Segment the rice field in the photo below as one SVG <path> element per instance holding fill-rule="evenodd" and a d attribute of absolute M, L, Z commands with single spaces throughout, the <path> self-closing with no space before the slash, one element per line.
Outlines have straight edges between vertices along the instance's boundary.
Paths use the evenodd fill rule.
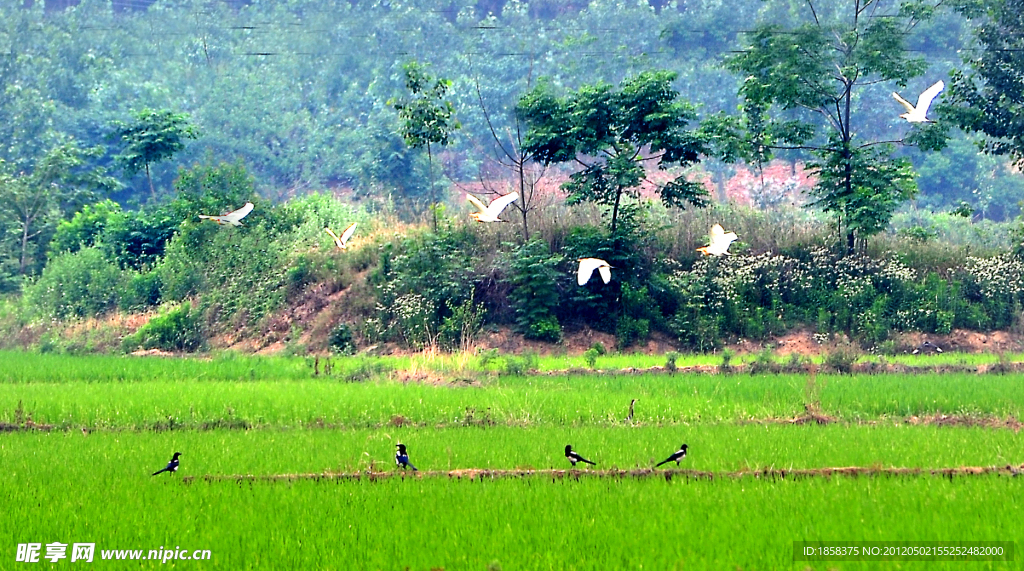
<path fill-rule="evenodd" d="M 229 357 L 201 360 L 4 354 L 0 360 L 0 497 L 5 498 L 0 537 L 9 537 L 0 568 L 29 568 L 14 560 L 18 543 L 95 542 L 98 566 L 111 568 L 280 569 L 919 569 L 923 562 L 793 561 L 794 541 L 1011 541 L 1024 546 L 1024 450 L 1019 421 L 1024 403 L 1024 375 L 933 374 L 881 375 L 544 374 L 509 376 L 482 371 L 432 375 L 429 382 L 409 381 L 399 361 L 356 383 L 339 374 L 314 376 L 307 360 Z M 928 562 L 927 569 L 1019 569 L 1019 554 L 1014 561 Z M 691 447 L 674 478 L 659 477 L 652 467 L 684 442 Z M 160 562 L 144 556 L 174 548 L 210 550 L 209 560 Z M 382 479 L 373 474 L 394 474 L 394 443 L 405 442 L 419 471 Z M 573 472 L 561 451 L 568 443 L 598 466 Z M 182 453 L 179 473 L 150 477 L 177 451 Z M 451 477 L 473 470 L 518 471 L 511 477 Z M 992 467 L 990 473 L 940 472 L 957 467 Z M 861 476 L 819 469 L 861 466 Z M 340 370 L 357 370 L 359 361 L 337 360 Z M 637 399 L 633 421 L 623 421 L 632 398 Z M 782 472 L 804 470 L 809 477 L 775 477 Z M 52 566 L 79 568 L 67 559 Z"/>

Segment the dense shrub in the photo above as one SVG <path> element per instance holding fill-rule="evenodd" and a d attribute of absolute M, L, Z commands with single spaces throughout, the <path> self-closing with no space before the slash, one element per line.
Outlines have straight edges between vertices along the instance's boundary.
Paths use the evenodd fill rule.
<path fill-rule="evenodd" d="M 550 342 L 561 341 L 562 331 L 556 315 L 559 300 L 557 282 L 559 275 L 556 268 L 561 260 L 560 256 L 551 254 L 546 243 L 535 239 L 509 252 L 509 264 L 511 272 L 507 279 L 512 288 L 509 294 L 509 299 L 514 309 L 517 328 L 526 338 Z"/>
<path fill-rule="evenodd" d="M 473 247 L 476 237 L 464 229 L 453 229 L 446 223 L 437 234 L 419 234 L 406 238 L 396 247 L 382 249 L 380 262 L 371 279 L 375 284 L 377 301 L 375 314 L 364 323 L 368 337 L 375 340 L 400 341 L 411 347 L 437 346 L 442 327 L 458 308 L 463 308 L 474 296 L 476 276 L 473 267 Z M 446 328 L 446 345 L 451 346 L 455 324 L 451 321 Z"/>
<path fill-rule="evenodd" d="M 355 353 L 356 347 L 352 330 L 348 324 L 344 323 L 340 323 L 331 330 L 328 340 L 328 345 L 332 352 L 344 355 L 351 355 Z"/>
<path fill-rule="evenodd" d="M 122 285 L 121 270 L 108 260 L 99 248 L 91 246 L 70 253 L 60 254 L 51 259 L 38 279 L 24 289 L 25 300 L 32 313 L 38 316 L 51 319 L 70 319 L 94 316 L 115 308 Z"/>
<path fill-rule="evenodd" d="M 122 346 L 127 352 L 138 348 L 149 349 L 159 349 L 168 351 L 193 352 L 202 349 L 205 345 L 205 335 L 201 315 L 186 303 L 152 319 L 133 334 L 125 338 Z"/>

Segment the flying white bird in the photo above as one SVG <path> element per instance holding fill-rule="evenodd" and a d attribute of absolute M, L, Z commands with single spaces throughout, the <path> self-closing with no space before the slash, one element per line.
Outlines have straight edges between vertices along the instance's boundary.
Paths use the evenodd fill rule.
<path fill-rule="evenodd" d="M 944 83 L 940 80 L 921 93 L 918 99 L 916 107 L 912 105 L 895 92 L 891 95 L 907 109 L 907 113 L 901 114 L 900 117 L 905 119 L 911 123 L 929 123 L 934 122 L 926 117 L 930 105 L 933 100 L 944 88 Z"/>
<path fill-rule="evenodd" d="M 578 284 L 583 287 L 588 281 L 596 268 L 599 272 L 602 279 L 605 284 L 609 283 L 611 278 L 610 265 L 606 261 L 595 258 L 584 258 L 579 260 L 579 265 L 577 277 Z"/>
<path fill-rule="evenodd" d="M 252 211 L 254 207 L 253 203 L 249 202 L 239 209 L 220 216 L 199 215 L 199 218 L 213 220 L 219 225 L 230 224 L 234 226 L 241 226 L 240 220 L 244 218 Z"/>
<path fill-rule="evenodd" d="M 326 228 L 326 232 L 333 238 L 338 248 L 345 250 L 348 242 L 354 232 L 357 223 L 352 223 L 342 234 L 340 237 L 329 228 Z"/>
<path fill-rule="evenodd" d="M 481 211 L 477 213 L 472 213 L 469 215 L 479 222 L 496 222 L 500 221 L 498 216 L 508 205 L 517 200 L 519 196 L 515 191 L 506 195 L 500 196 L 491 201 L 490 205 L 486 206 L 476 197 L 471 194 L 467 193 L 467 199 Z"/>
<path fill-rule="evenodd" d="M 737 239 L 737 235 L 733 232 L 725 232 L 723 227 L 719 224 L 715 224 L 711 229 L 710 236 L 711 240 L 708 246 L 696 249 L 706 255 L 722 256 L 728 253 L 728 249 L 732 242 Z"/>

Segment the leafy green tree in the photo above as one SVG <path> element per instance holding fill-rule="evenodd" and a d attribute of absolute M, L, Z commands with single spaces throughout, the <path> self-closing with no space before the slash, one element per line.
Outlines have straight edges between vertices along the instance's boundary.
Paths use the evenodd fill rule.
<path fill-rule="evenodd" d="M 197 139 L 198 131 L 189 124 L 189 116 L 184 113 L 175 113 L 167 109 L 155 111 L 147 108 L 137 113 L 133 123 L 115 122 L 115 129 L 111 135 L 124 145 L 123 151 L 114 158 L 129 177 L 144 169 L 151 193 L 151 197 L 155 198 L 155 191 L 150 171 L 150 165 L 167 159 L 185 149 L 185 139 Z"/>
<path fill-rule="evenodd" d="M 39 160 L 30 174 L 12 173 L 0 162 L 0 217 L 6 217 L 10 228 L 16 235 L 14 253 L 18 260 L 18 275 L 26 275 L 42 265 L 44 251 L 58 223 L 84 205 L 93 201 L 97 194 L 110 191 L 118 187 L 117 181 L 107 175 L 104 168 L 89 165 L 89 158 L 97 158 L 103 154 L 103 147 L 84 149 L 73 141 L 56 146 Z"/>
<path fill-rule="evenodd" d="M 806 2 L 806 23 L 785 28 L 770 24 L 761 25 L 748 35 L 745 49 L 727 60 L 727 67 L 746 77 L 739 91 L 744 101 L 748 147 L 745 155 L 761 160 L 768 158 L 773 150 L 792 148 L 808 149 L 817 159 L 810 165 L 819 174 L 811 204 L 831 214 L 846 237 L 846 250 L 853 252 L 857 235 L 865 237 L 878 232 L 887 225 L 896 207 L 914 196 L 916 188 L 908 160 L 892 157 L 892 141 L 865 141 L 856 135 L 858 110 L 853 104 L 855 98 L 867 95 L 871 85 L 889 81 L 905 88 L 907 80 L 922 74 L 926 67 L 923 59 L 908 56 L 904 43 L 906 34 L 918 21 L 931 15 L 942 1 L 916 1 L 887 4 L 877 0 L 850 0 L 834 4 Z"/>
<path fill-rule="evenodd" d="M 559 298 L 557 280 L 560 276 L 556 266 L 561 262 L 561 256 L 551 254 L 546 243 L 540 240 L 532 240 L 511 251 L 509 256 L 510 274 L 507 279 L 512 288 L 509 298 L 515 311 L 516 325 L 525 338 L 553 342 L 560 342 L 562 333 L 556 314 Z"/>
<path fill-rule="evenodd" d="M 697 164 L 706 149 L 704 138 L 696 130 L 687 130 L 688 123 L 696 117 L 692 106 L 679 100 L 678 93 L 672 86 L 677 74 L 666 71 L 642 72 L 622 82 L 617 90 L 607 83 L 586 86 L 564 97 L 557 96 L 549 84 L 539 85 L 520 99 L 519 110 L 528 128 L 522 150 L 544 164 L 575 162 L 580 168 L 563 187 L 569 194 L 567 203 L 593 202 L 611 207 L 610 227 L 612 235 L 616 235 L 624 195 L 638 202 L 642 182 L 646 180 L 645 163 L 656 164 L 660 170 Z M 699 207 L 705 206 L 707 193 L 700 183 L 687 180 L 684 173 L 655 188 L 665 206 L 684 208 L 688 204 Z"/>
<path fill-rule="evenodd" d="M 445 98 L 451 86 L 451 80 L 431 76 L 417 62 L 411 62 L 403 66 L 405 77 L 405 84 L 412 97 L 407 99 L 392 100 L 388 103 L 397 111 L 402 122 L 401 133 L 406 142 L 412 148 L 427 148 L 433 230 L 437 232 L 437 217 L 436 206 L 438 202 L 432 168 L 432 144 L 446 146 L 450 143 L 452 134 L 462 126 L 453 118 L 454 110 L 453 104 Z"/>
<path fill-rule="evenodd" d="M 1018 166 L 1024 166 L 1024 76 L 1024 0 L 988 0 L 980 16 L 982 21 L 975 33 L 981 49 L 973 52 L 976 56 L 966 60 L 971 68 L 970 72 L 956 70 L 952 72 L 952 80 L 946 102 L 940 109 L 941 116 L 950 118 L 965 131 L 983 133 L 990 138 L 982 144 L 985 151 L 995 155 L 1009 155 Z"/>

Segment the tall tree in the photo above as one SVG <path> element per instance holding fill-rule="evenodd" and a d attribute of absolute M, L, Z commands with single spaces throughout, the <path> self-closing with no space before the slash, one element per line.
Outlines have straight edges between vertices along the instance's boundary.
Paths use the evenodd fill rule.
<path fill-rule="evenodd" d="M 129 177 L 144 169 L 152 197 L 156 197 L 149 165 L 168 159 L 184 149 L 186 139 L 197 139 L 198 131 L 189 124 L 189 116 L 184 113 L 175 113 L 170 110 L 156 110 L 144 109 L 137 113 L 134 123 L 115 122 L 115 131 L 110 135 L 124 145 L 123 151 L 114 158 Z"/>
<path fill-rule="evenodd" d="M 427 148 L 433 230 L 437 231 L 437 198 L 432 166 L 432 144 L 448 145 L 455 130 L 462 126 L 453 118 L 454 110 L 453 104 L 445 98 L 451 86 L 451 80 L 431 77 L 416 61 L 404 64 L 405 84 L 412 97 L 387 102 L 397 111 L 402 122 L 401 133 L 406 142 L 412 148 Z"/>
<path fill-rule="evenodd" d="M 854 251 L 857 236 L 866 237 L 884 229 L 898 206 L 915 195 L 917 188 L 909 161 L 893 157 L 893 144 L 905 141 L 866 141 L 858 137 L 854 99 L 865 96 L 872 84 L 891 82 L 905 88 L 908 80 L 922 74 L 927 67 L 922 58 L 910 57 L 904 47 L 904 38 L 917 22 L 933 13 L 943 0 L 884 2 L 880 0 L 847 0 L 833 4 L 808 0 L 805 5 L 805 23 L 789 28 L 763 24 L 747 35 L 746 48 L 726 61 L 729 68 L 746 77 L 739 91 L 743 99 L 750 155 L 764 161 L 773 150 L 798 148 L 810 151 L 817 158 L 810 166 L 818 175 L 811 204 L 834 216 L 841 233 L 845 233 L 847 252 Z"/>
<path fill-rule="evenodd" d="M 687 130 L 687 124 L 696 117 L 693 106 L 679 100 L 678 92 L 671 86 L 677 74 L 667 71 L 651 71 L 625 79 L 617 90 L 605 83 L 581 87 L 578 91 L 559 98 L 549 84 L 541 84 L 520 99 L 518 110 L 528 128 L 522 151 L 544 164 L 574 162 L 580 167 L 562 187 L 569 193 L 567 203 L 593 202 L 611 207 L 610 226 L 612 236 L 616 235 L 624 196 L 638 201 L 642 184 L 646 179 L 645 163 L 655 164 L 660 169 L 689 166 L 698 162 L 706 147 L 703 136 L 696 130 Z M 701 184 L 686 179 L 685 174 L 679 174 L 668 183 L 653 185 L 665 206 L 684 208 L 687 204 L 702 207 L 707 204 L 707 193 Z"/>
<path fill-rule="evenodd" d="M 57 224 L 86 203 L 93 201 L 97 194 L 115 189 L 118 185 L 116 180 L 106 175 L 104 168 L 89 166 L 88 159 L 103 156 L 103 147 L 82 149 L 74 141 L 53 147 L 38 163 L 30 174 L 9 172 L 0 162 L 0 215 L 11 221 L 9 226 L 16 235 L 14 253 L 18 261 L 18 275 L 25 275 L 41 264 L 43 251 Z"/>
<path fill-rule="evenodd" d="M 984 12 L 968 14 L 979 17 L 981 21 L 975 32 L 981 49 L 972 53 L 977 55 L 965 61 L 972 67 L 970 72 L 954 71 L 946 103 L 940 109 L 941 116 L 950 118 L 955 124 L 966 131 L 983 133 L 989 137 L 984 143 L 984 150 L 995 155 L 1009 155 L 1018 166 L 1024 166 L 1024 0 L 987 0 Z"/>

